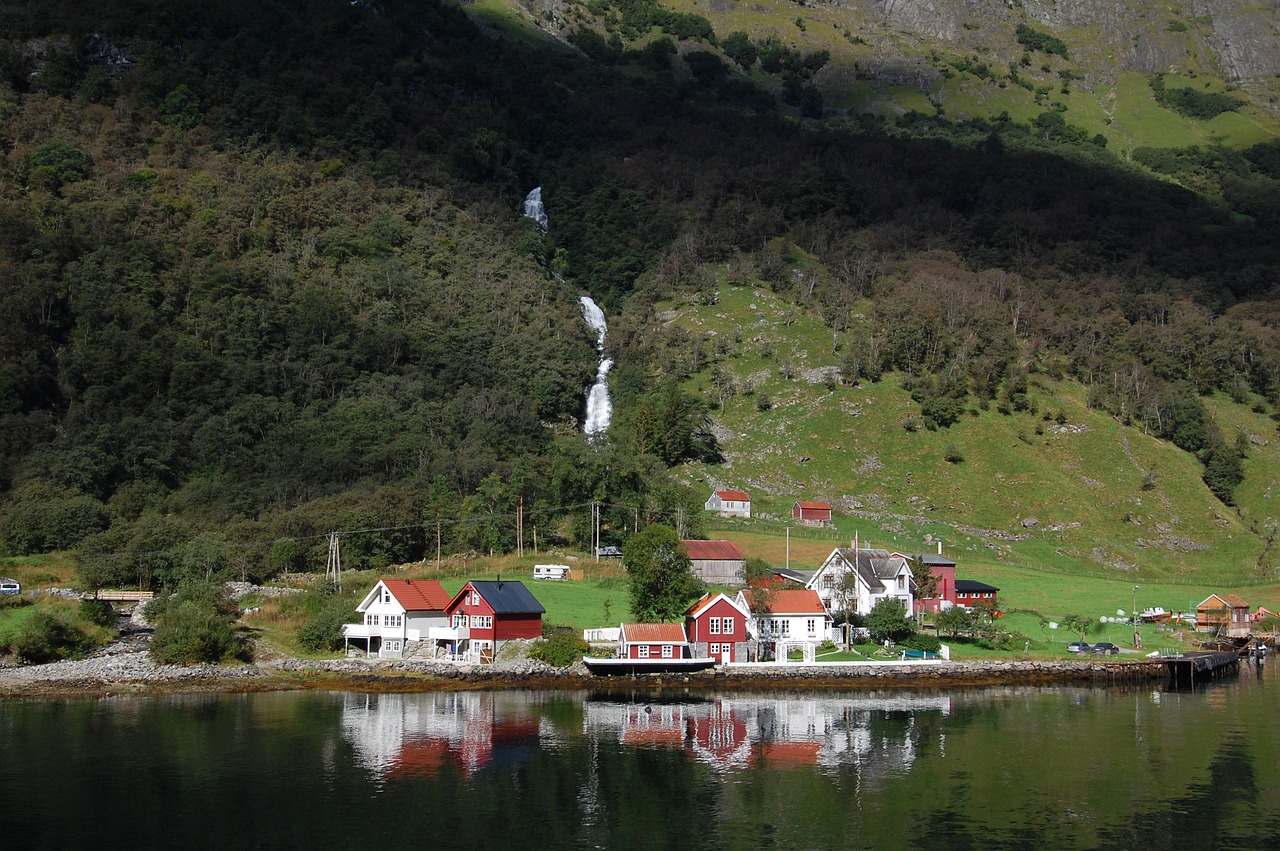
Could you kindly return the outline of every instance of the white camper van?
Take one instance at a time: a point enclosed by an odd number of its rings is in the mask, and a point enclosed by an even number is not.
[[[560,580],[567,580],[569,575],[570,569],[569,565],[557,564],[539,564],[534,566],[533,571],[533,579]]]

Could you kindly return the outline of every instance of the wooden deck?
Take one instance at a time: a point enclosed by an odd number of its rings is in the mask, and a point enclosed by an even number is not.
[[[1240,655],[1235,651],[1194,651],[1163,660],[1167,667],[1171,684],[1175,687],[1189,687],[1196,681],[1222,676],[1238,669]]]

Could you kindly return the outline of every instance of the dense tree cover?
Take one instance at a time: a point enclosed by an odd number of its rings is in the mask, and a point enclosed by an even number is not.
[[[1160,431],[1184,391],[1280,396],[1274,281],[1280,278],[1276,146],[1263,144],[1238,156],[1153,155],[1130,165],[1061,122],[836,116],[802,124],[726,65],[708,35],[679,63],[659,38],[639,50],[598,34],[576,40],[586,55],[490,37],[455,9],[430,3],[211,2],[140,0],[103,10],[72,2],[0,2],[0,316],[0,542],[11,552],[80,545],[87,583],[173,584],[186,577],[251,576],[318,563],[328,530],[367,530],[343,543],[356,563],[378,565],[432,554],[513,547],[517,510],[542,534],[586,542],[593,502],[602,503],[608,541],[698,503],[668,479],[666,465],[715,455],[704,425],[708,405],[672,389],[734,345],[660,326],[652,305],[673,293],[710,299],[722,268],[733,283],[765,285],[822,315],[853,383],[905,373],[932,425],[944,428],[964,399],[1025,411],[1027,374],[1039,369],[1085,381],[1097,406]],[[575,300],[580,287],[608,309],[617,422],[608,439],[591,445],[573,433],[597,357]],[[823,112],[804,88],[829,57],[728,36],[722,46],[740,68],[763,62],[791,82],[783,94],[814,118]],[[517,222],[520,197],[539,183],[552,221],[545,235]],[[1195,448],[1218,483],[1235,475],[1230,438]],[[1148,179],[1146,166],[1199,191]]]
[[[1207,120],[1225,112],[1236,110],[1244,104],[1241,100],[1224,93],[1205,92],[1189,87],[1167,87],[1163,74],[1156,74],[1150,84],[1157,103],[1185,116],[1201,120]]]

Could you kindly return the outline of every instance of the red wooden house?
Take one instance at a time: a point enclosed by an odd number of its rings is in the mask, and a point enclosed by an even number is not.
[[[958,603],[956,584],[956,563],[940,555],[926,554],[911,556],[902,556],[910,561],[919,562],[929,571],[930,575],[939,578],[934,596],[926,598],[916,595],[915,600],[915,610],[934,613],[951,608]]]
[[[747,623],[751,614],[737,602],[722,593],[714,594],[708,593],[694,603],[686,613],[685,630],[694,655],[710,657],[720,662],[745,661],[745,643],[747,639]]]
[[[824,502],[806,501],[798,501],[792,505],[793,519],[804,525],[832,525],[832,508],[830,504]]]
[[[456,639],[455,654],[464,654],[478,661],[490,663],[506,641],[517,639],[533,639],[541,636],[543,607],[520,581],[471,581],[451,600],[445,610]]]
[[[956,601],[958,605],[971,608],[977,606],[995,607],[999,588],[974,580],[955,579]]]
[[[687,654],[688,644],[683,625],[662,623],[624,623],[621,627],[619,642],[619,657],[626,659],[678,659],[685,658]]]

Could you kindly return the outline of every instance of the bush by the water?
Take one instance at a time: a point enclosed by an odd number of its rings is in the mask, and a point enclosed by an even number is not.
[[[24,622],[10,642],[10,651],[24,663],[40,664],[78,655],[94,644],[93,638],[58,613],[41,609],[35,612]]]
[[[317,652],[336,650],[342,646],[342,626],[355,616],[354,608],[350,599],[341,595],[320,593],[307,600],[306,607],[311,612],[297,634],[299,646],[308,651]]]
[[[152,602],[148,609],[148,615],[156,624],[149,651],[156,661],[167,664],[216,663],[238,655],[247,659],[248,649],[241,639],[235,624],[237,610],[219,587],[202,583],[183,584],[173,595]]]
[[[566,667],[575,663],[589,651],[590,647],[574,630],[555,630],[546,638],[534,642],[529,649],[528,657],[555,667]]]

